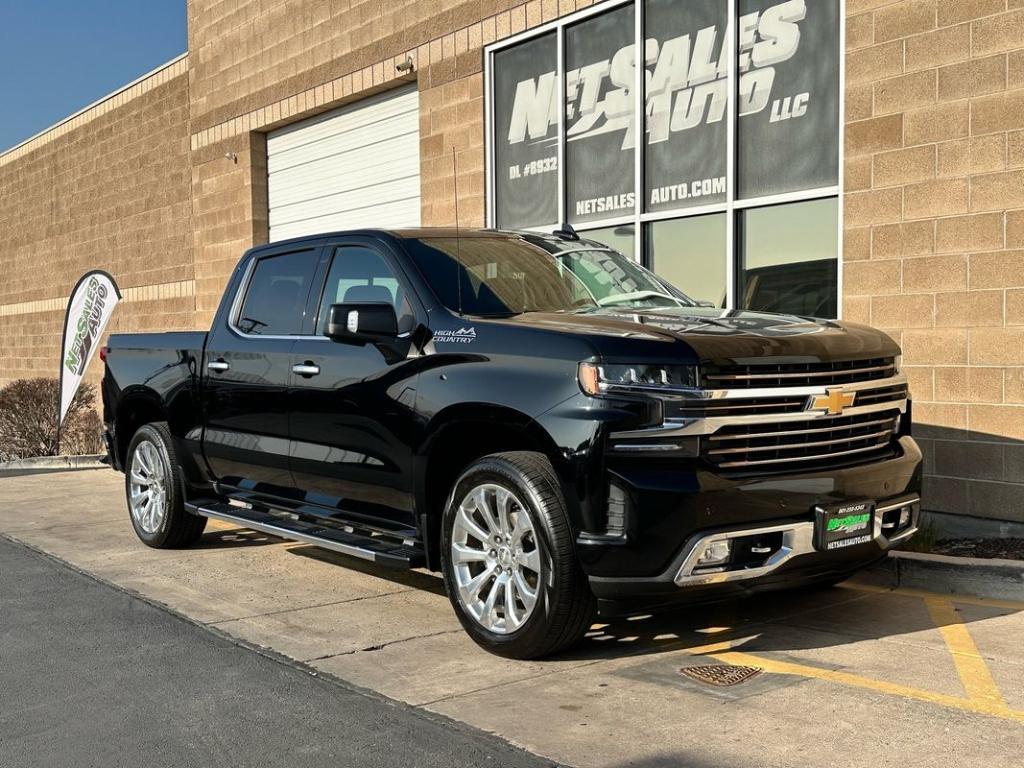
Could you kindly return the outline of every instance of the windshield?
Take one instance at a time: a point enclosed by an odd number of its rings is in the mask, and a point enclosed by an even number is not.
[[[498,316],[532,312],[582,312],[603,307],[643,308],[674,306],[693,306],[694,302],[650,272],[618,253],[581,244],[580,249],[553,253],[521,240],[496,237],[466,237],[458,241],[454,238],[428,238],[405,241],[413,260],[442,303],[449,309],[471,315]]]

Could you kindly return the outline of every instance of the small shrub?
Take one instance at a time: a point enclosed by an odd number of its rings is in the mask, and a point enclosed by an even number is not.
[[[43,378],[17,380],[0,389],[0,461],[57,455],[58,380]],[[61,453],[67,455],[95,454],[102,452],[101,421],[94,407],[96,395],[93,385],[82,383],[68,411],[61,434],[60,445]]]

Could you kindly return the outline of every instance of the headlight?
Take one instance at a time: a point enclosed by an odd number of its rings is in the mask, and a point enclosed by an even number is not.
[[[612,391],[654,391],[696,387],[697,377],[697,370],[695,366],[681,365],[637,364],[608,364],[580,363],[578,377],[581,389],[586,395],[597,396]]]
[[[894,356],[894,375],[901,373],[902,367],[902,354]]]

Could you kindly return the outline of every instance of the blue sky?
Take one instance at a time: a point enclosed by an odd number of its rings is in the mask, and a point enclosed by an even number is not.
[[[0,104],[0,153],[184,52],[187,47],[186,0],[0,0]]]

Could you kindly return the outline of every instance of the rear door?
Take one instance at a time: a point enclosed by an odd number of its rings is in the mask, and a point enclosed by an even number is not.
[[[290,360],[294,342],[313,325],[305,307],[315,279],[321,250],[317,243],[261,252],[249,264],[229,312],[220,315],[209,339],[203,363],[206,422],[203,449],[212,472],[223,485],[279,496],[294,496],[294,483],[289,469],[287,392],[292,376]]]
[[[325,284],[315,305],[318,309],[314,336],[297,341],[292,352],[292,364],[308,374],[296,376],[289,391],[292,446],[292,470],[297,486],[305,492],[305,499],[323,508],[324,514],[402,528],[415,526],[412,497],[412,437],[414,422],[416,356],[409,335],[424,315],[390,250],[371,238],[350,237],[332,241],[325,249],[329,264]],[[385,301],[395,305],[401,337],[395,344],[361,346],[329,341],[323,336],[330,304]]]

